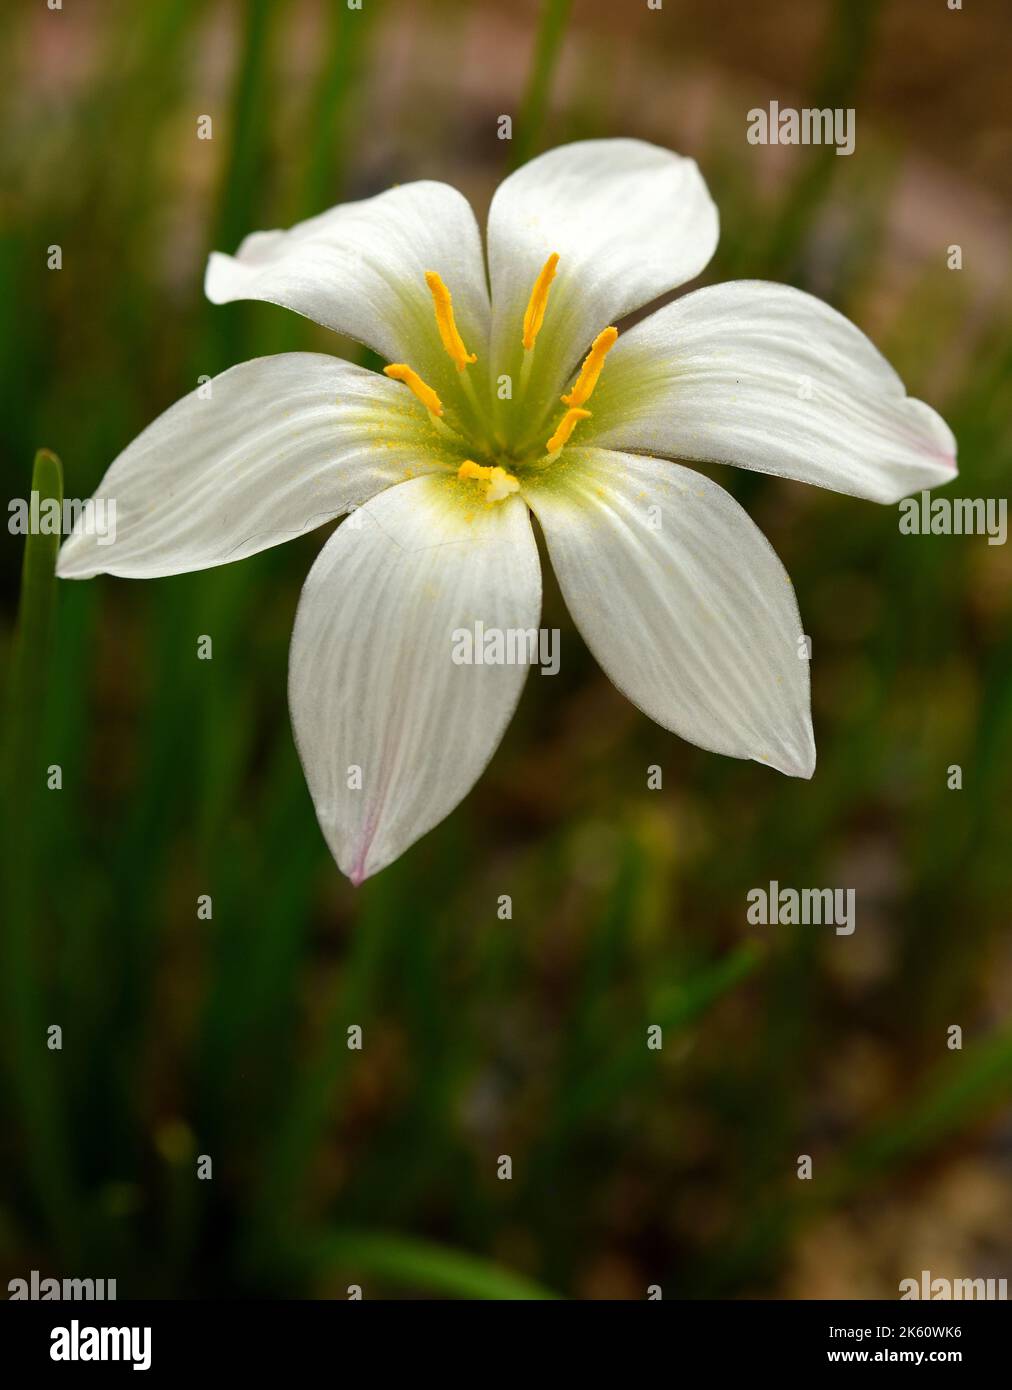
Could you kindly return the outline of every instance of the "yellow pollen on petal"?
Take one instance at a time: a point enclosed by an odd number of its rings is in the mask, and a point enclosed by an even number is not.
[[[566,412],[554,433],[546,444],[546,450],[550,455],[558,453],[568,441],[575,427],[579,421],[590,417],[592,412],[579,408],[570,408]]]
[[[523,347],[527,352],[534,348],[535,341],[543,323],[550,287],[555,276],[559,258],[559,254],[553,252],[543,266],[535,282],[523,319]]]
[[[485,502],[489,504],[503,500],[519,490],[519,480],[500,466],[483,466],[469,459],[460,464],[457,474],[458,479],[475,481],[486,484]]]
[[[610,326],[597,335],[582,365],[576,381],[571,391],[561,397],[562,402],[571,407],[581,407],[590,397],[597,383],[604,365],[605,357],[614,345],[618,336],[618,331],[614,326]]]
[[[451,294],[439,275],[433,271],[426,271],[425,279],[432,296],[438,329],[444,349],[454,362],[458,371],[463,371],[467,365],[477,360],[476,355],[468,353],[456,325],[453,311]]]
[[[385,375],[394,380],[403,382],[432,414],[439,418],[443,413],[443,406],[437,393],[423,381],[421,377],[411,368],[405,364],[388,364],[383,370]]]

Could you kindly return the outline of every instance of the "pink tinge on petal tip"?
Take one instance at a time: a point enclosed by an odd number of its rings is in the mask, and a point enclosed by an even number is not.
[[[369,875],[366,866],[368,856],[374,842],[379,819],[379,814],[375,809],[368,819],[363,829],[361,844],[355,856],[352,866],[347,875],[353,887],[359,887]]]
[[[931,406],[914,398],[907,398],[906,404],[918,424],[926,426],[926,432],[912,431],[903,435],[908,447],[955,474],[958,472],[957,459],[957,442],[951,430],[945,421]]]
[[[372,840],[372,835],[367,833],[351,867],[347,874],[348,879],[355,888],[359,887],[368,876],[365,866]]]

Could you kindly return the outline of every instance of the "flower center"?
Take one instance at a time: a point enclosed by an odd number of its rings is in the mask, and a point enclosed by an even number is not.
[[[428,412],[433,428],[445,439],[453,441],[469,452],[476,446],[487,455],[504,457],[513,466],[541,467],[554,462],[569,441],[577,425],[593,414],[586,406],[598,382],[608,353],[618,339],[618,330],[610,325],[596,336],[568,392],[559,398],[566,409],[541,449],[535,449],[527,459],[525,448],[515,461],[507,452],[506,435],[495,417],[495,409],[482,408],[466,370],[479,359],[468,351],[456,324],[451,293],[437,272],[429,270],[424,276],[432,298],[437,330],[443,349],[456,367],[463,398],[461,411],[452,410],[448,420],[441,396],[406,363],[390,363],[383,373],[408,387]],[[548,258],[535,280],[523,317],[521,338],[523,353],[520,376],[520,398],[515,408],[523,410],[531,379],[538,337],[543,327],[560,258],[554,251]],[[500,464],[482,464],[469,457],[460,464],[457,477],[484,486],[486,503],[500,502],[520,489],[520,480]],[[471,416],[489,433],[490,439],[478,439],[467,416]]]

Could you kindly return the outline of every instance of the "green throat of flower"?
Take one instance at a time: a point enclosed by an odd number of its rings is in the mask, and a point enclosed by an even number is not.
[[[410,365],[393,362],[383,369],[388,378],[404,383],[426,409],[433,428],[445,441],[451,441],[467,453],[457,471],[457,477],[484,489],[484,501],[489,504],[500,502],[519,491],[524,473],[545,468],[558,458],[581,421],[590,418],[592,412],[586,408],[619,332],[611,325],[598,333],[568,392],[560,396],[561,409],[545,427],[548,437],[530,447],[512,448],[488,403],[483,405],[468,372],[479,359],[467,349],[456,324],[450,291],[435,270],[424,275],[431,295],[441,346],[456,367],[460,389],[455,402],[445,404],[439,395]],[[532,377],[536,370],[536,344],[546,313],[560,256],[553,252],[538,274],[523,317],[522,334],[523,356],[516,409],[522,415]],[[477,452],[485,462],[469,456]]]

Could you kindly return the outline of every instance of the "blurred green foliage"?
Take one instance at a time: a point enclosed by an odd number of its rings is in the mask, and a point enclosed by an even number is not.
[[[40,550],[22,617],[48,695],[16,698],[6,731],[0,1267],[118,1277],[121,1294],[162,1295],[393,1293],[486,1297],[601,1296],[768,1294],[784,1288],[806,1231],[899,1213],[891,1238],[867,1260],[881,1282],[904,1275],[903,1205],[963,1161],[996,1171],[1007,1195],[1012,1045],[1007,986],[1012,708],[1008,560],[982,538],[900,537],[895,510],[751,475],[725,473],[791,571],[811,642],[819,771],[807,785],[682,745],[623,702],[588,658],[549,580],[544,621],[562,628],[566,662],[553,682],[534,676],[493,765],[462,808],[391,868],[355,892],[336,871],[319,833],[292,743],[284,697],[288,633],[319,534],[225,569],[144,584],[111,579],[54,586]],[[455,174],[486,198],[507,165],[491,114],[448,74],[441,112],[396,109],[382,159],[365,117],[402,19],[394,0],[317,11],[259,0],[230,7],[152,0],[94,10],[61,37],[26,6],[3,58],[6,200],[0,237],[0,380],[7,496],[24,496],[37,447],[62,455],[68,496],[87,496],[119,449],[198,377],[268,351],[342,346],[308,323],[261,304],[212,309],[199,296],[206,251],[410,177]],[[848,162],[802,150],[776,197],[761,187],[739,127],[716,117],[698,155],[722,214],[722,247],[706,278],[783,278],[819,293],[857,321],[885,303],[883,346],[910,386],[946,414],[961,444],[960,496],[1007,493],[1012,319],[1001,304],[982,316],[942,256],[899,292],[889,283],[886,217],[904,150]],[[515,20],[529,75],[516,97],[524,155],[563,139],[622,132],[675,143],[662,129],[614,127],[588,62],[562,102],[550,100],[569,5]],[[770,881],[856,885],[862,909],[856,936],[747,927],[745,893]],[[874,42],[875,4],[827,9],[827,55],[814,93],[851,105]],[[421,19],[451,51],[462,7],[430,4]],[[13,540],[4,548],[9,650],[22,554]],[[59,628],[50,655],[37,626],[56,589]],[[816,1181],[796,1181],[797,1154],[814,1155]],[[197,115],[214,116],[214,141],[196,141]],[[45,767],[62,765],[63,791],[45,790]],[[202,633],[214,637],[213,663],[194,659]],[[950,1024],[964,1027],[964,1051],[946,1052]],[[664,1051],[646,1050],[648,1025],[664,1027]],[[46,270],[46,247],[63,246],[63,271]],[[213,1181],[195,1180],[198,1154],[213,1158]],[[648,765],[664,767],[663,791],[646,790]],[[63,1051],[46,1050],[48,1024],[62,1025]],[[195,919],[200,893],[213,895],[213,920]],[[513,1156],[513,1181],[495,1177],[502,1153]],[[499,894],[512,895],[512,921],[496,918]],[[357,1023],[367,1045],[349,1051],[346,1030]],[[421,141],[440,130],[439,158]]]

